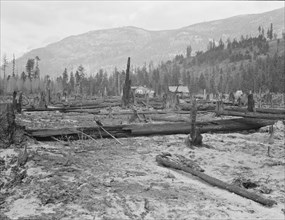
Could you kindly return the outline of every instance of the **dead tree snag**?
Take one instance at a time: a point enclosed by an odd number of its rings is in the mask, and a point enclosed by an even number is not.
[[[126,73],[125,83],[123,88],[122,105],[123,108],[129,107],[130,99],[131,84],[130,75],[129,77],[130,73],[129,74],[130,70],[130,57],[128,57]]]

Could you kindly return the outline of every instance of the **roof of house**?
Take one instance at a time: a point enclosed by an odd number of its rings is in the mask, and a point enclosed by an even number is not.
[[[177,91],[177,92],[182,93],[189,93],[189,90],[187,86],[179,86],[178,85],[178,90],[177,87],[177,86],[169,86],[169,91],[172,92],[176,92],[176,90],[177,88]]]

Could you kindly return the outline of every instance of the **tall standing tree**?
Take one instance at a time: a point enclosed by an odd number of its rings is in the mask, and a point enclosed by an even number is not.
[[[62,76],[62,86],[64,91],[67,91],[68,89],[68,76],[67,69],[65,68],[63,73]]]
[[[4,84],[2,85],[0,85],[1,86],[0,91],[1,89],[4,93],[6,92],[7,84],[6,82],[5,84],[6,78],[6,70],[8,66],[8,62],[6,54],[4,54],[2,60],[2,67],[1,67],[3,71],[4,77],[4,81],[3,79]]]
[[[273,39],[273,24],[271,23],[270,27],[267,31],[267,38],[271,40]]]
[[[122,107],[128,107],[130,103],[130,99],[131,85],[131,80],[129,76],[130,74],[129,75],[130,69],[130,57],[128,57],[127,64],[126,74],[125,83],[123,89],[122,103]]]
[[[274,39],[273,38],[273,24],[271,22],[270,29],[270,40]]]
[[[3,71],[4,75],[4,81],[6,77],[6,70],[8,66],[8,60],[6,54],[4,54],[2,60],[2,67],[1,67]]]
[[[69,83],[69,94],[72,92],[74,92],[75,81],[74,76],[72,71],[70,72]]]
[[[200,89],[202,90],[206,89],[206,81],[203,73],[202,73],[199,78],[198,84]]]
[[[26,66],[26,71],[28,75],[28,78],[31,80],[33,78],[33,74],[35,61],[34,59],[28,59]]]
[[[212,76],[210,80],[210,92],[214,94],[216,93],[216,92],[215,77],[213,73]]]
[[[78,93],[82,94],[83,90],[83,83],[85,76],[85,70],[83,66],[81,64],[77,69],[76,74],[75,72],[76,85],[77,89],[77,93]]]
[[[221,73],[218,85],[218,89],[220,93],[223,93],[223,77]]]
[[[40,77],[40,73],[39,64],[40,59],[37,55],[34,60],[35,64],[35,68],[34,75],[35,78],[39,78]]]
[[[15,56],[13,53],[12,67],[12,76],[15,77]]]
[[[191,57],[192,49],[190,44],[188,47],[187,45],[186,53],[186,57],[189,58]]]
[[[23,81],[24,82],[25,81],[27,76],[26,75],[24,71],[20,74],[22,75],[20,77]]]

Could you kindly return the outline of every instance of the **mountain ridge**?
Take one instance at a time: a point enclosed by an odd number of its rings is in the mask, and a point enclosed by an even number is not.
[[[209,40],[213,39],[218,40],[222,38],[224,42],[228,38],[237,38],[243,35],[253,35],[258,33],[257,29],[259,25],[263,26],[266,32],[270,24],[273,23],[274,30],[279,36],[284,29],[284,8],[280,8],[272,11],[256,14],[239,15],[223,19],[198,23],[176,29],[168,30],[147,30],[143,28],[132,26],[127,26],[107,29],[93,30],[81,34],[69,36],[61,40],[47,45],[47,46],[35,49],[28,52],[16,60],[18,70],[18,74],[25,70],[25,65],[28,59],[39,55],[41,60],[39,64],[42,76],[48,74],[54,77],[62,73],[65,67],[69,71],[74,70],[81,64],[85,67],[88,73],[95,73],[101,68],[111,71],[115,66],[119,69],[125,69],[126,60],[129,55],[133,66],[140,66],[151,61],[158,63],[172,58],[178,54],[185,54],[187,45],[191,45],[193,51],[205,50]]]

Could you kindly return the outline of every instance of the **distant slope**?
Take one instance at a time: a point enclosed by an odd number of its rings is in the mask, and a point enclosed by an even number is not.
[[[68,37],[58,42],[49,45],[43,48],[32,50],[16,60],[19,74],[23,71],[28,58],[40,57],[40,67],[42,75],[48,74],[54,76],[62,73],[66,66],[69,70],[74,70],[82,63],[89,73],[96,73],[100,67],[111,71],[116,65],[119,69],[125,68],[127,57],[131,56],[131,62],[133,66],[139,66],[152,60],[156,63],[172,58],[178,54],[185,54],[187,44],[192,46],[193,51],[206,49],[209,39],[214,39],[218,41],[221,36],[224,41],[228,38],[238,38],[242,35],[257,35],[258,31],[257,29],[259,25],[263,26],[266,32],[270,24],[273,23],[274,31],[280,36],[284,27],[284,8],[260,14],[235,16],[230,18],[214,21],[201,23],[174,30],[156,31],[150,31],[134,27],[126,27],[102,30],[91,31],[80,35]]]

